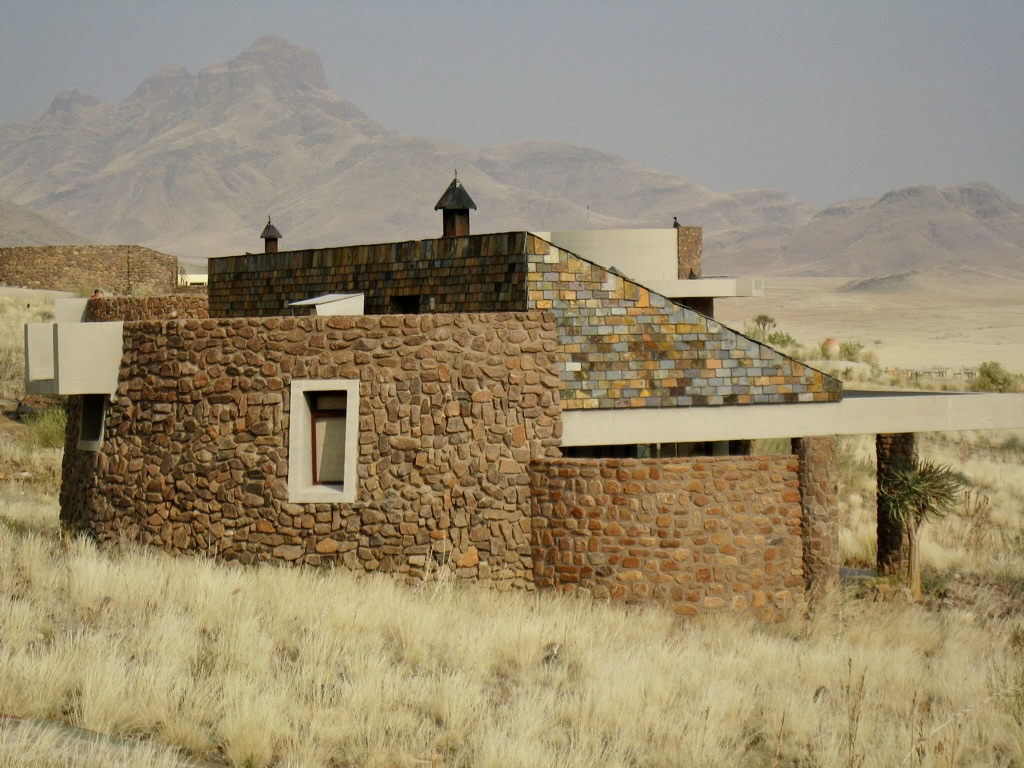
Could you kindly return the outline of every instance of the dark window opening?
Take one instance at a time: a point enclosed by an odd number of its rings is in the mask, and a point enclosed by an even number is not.
[[[104,428],[105,407],[107,396],[99,394],[87,394],[81,396],[81,402],[79,432],[79,448],[83,450],[98,450],[103,437]]]
[[[392,296],[390,300],[390,308],[392,313],[401,314],[419,314],[421,311],[421,299],[420,295],[406,295],[402,296]]]
[[[345,459],[347,412],[347,393],[335,391],[313,391],[306,394],[311,416],[312,460],[312,484],[343,485],[345,478]]]

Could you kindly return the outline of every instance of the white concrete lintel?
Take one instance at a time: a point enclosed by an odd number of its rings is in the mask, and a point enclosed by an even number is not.
[[[681,280],[652,280],[645,283],[646,287],[663,296],[674,299],[704,298],[755,297],[764,296],[763,278],[753,278],[709,277],[705,278]]]
[[[562,444],[566,446],[691,442],[846,434],[868,434],[976,430],[1024,429],[1024,394],[847,392],[841,402],[676,408],[630,408],[603,410],[569,410],[563,412]]]
[[[123,322],[110,322],[92,323],[70,322],[47,324],[28,324],[25,331],[26,389],[30,394],[56,395],[111,394],[116,390],[123,350]]]

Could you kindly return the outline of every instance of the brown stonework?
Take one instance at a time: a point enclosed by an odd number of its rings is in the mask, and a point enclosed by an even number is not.
[[[208,318],[206,292],[197,293],[139,297],[107,296],[88,300],[84,319],[87,322],[157,320],[185,318]]]
[[[677,257],[678,279],[682,280],[702,277],[702,228],[693,226],[682,226],[676,228],[677,236]]]
[[[888,499],[878,491],[876,496],[877,512],[877,567],[881,573],[894,574],[901,572],[905,563],[908,543],[905,528],[891,513]],[[913,461],[917,454],[914,433],[901,433],[899,434],[880,434],[876,436],[877,488],[882,488],[890,468],[896,465]]]
[[[28,246],[0,248],[0,283],[20,287],[76,292],[100,290],[106,293],[141,295],[164,294],[174,292],[177,280],[178,258],[136,245],[66,245],[33,247]]]
[[[106,412],[104,441],[96,453],[76,449],[81,398],[71,398],[61,497],[63,524],[93,532],[102,542],[123,537],[177,552],[191,551],[246,563],[268,560],[314,564],[336,562],[355,569],[393,571],[415,580],[440,564],[450,563],[458,576],[505,588],[533,588],[529,512],[531,460],[559,455],[560,424],[555,321],[545,313],[467,315],[242,318],[229,320],[199,319],[124,323],[124,358],[117,392]],[[357,498],[352,504],[288,502],[289,391],[293,378],[359,380]]]
[[[839,524],[836,512],[838,504],[836,458],[836,438],[832,436],[793,439],[793,450],[799,460],[799,475],[801,495],[804,575],[806,592],[812,599],[834,591],[839,583]]]
[[[532,463],[534,579],[538,589],[551,588],[569,592],[584,590],[596,597],[626,601],[662,603],[682,616],[729,610],[750,611],[767,619],[803,593],[800,487],[795,456],[753,456],[743,457],[643,460],[556,459]]]
[[[842,395],[838,381],[585,259],[563,251],[533,234],[519,232],[364,246],[229,257],[210,260],[210,315],[215,316],[262,316],[283,314],[288,303],[332,292],[363,292],[366,314],[489,311],[552,310],[558,321],[564,408],[671,407],[838,401]]]
[[[288,303],[331,293],[362,292],[367,315],[406,311],[400,302],[415,296],[419,312],[527,311],[525,292],[525,250],[529,236],[524,232],[461,237],[226,257],[209,260],[210,315],[221,317],[284,315]]]

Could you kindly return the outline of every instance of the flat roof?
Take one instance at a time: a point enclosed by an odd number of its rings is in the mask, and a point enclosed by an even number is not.
[[[852,434],[906,433],[972,430],[1024,429],[1024,394],[902,392],[844,390],[843,399],[838,402],[668,408],[637,408],[574,410],[563,411],[562,446],[688,442]]]

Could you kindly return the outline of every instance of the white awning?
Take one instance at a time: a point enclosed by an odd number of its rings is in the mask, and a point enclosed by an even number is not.
[[[909,433],[943,431],[1024,429],[1024,394],[951,393],[865,391],[845,391],[841,402],[675,408],[634,408],[563,411],[562,445],[571,446],[714,441],[847,434]]]

